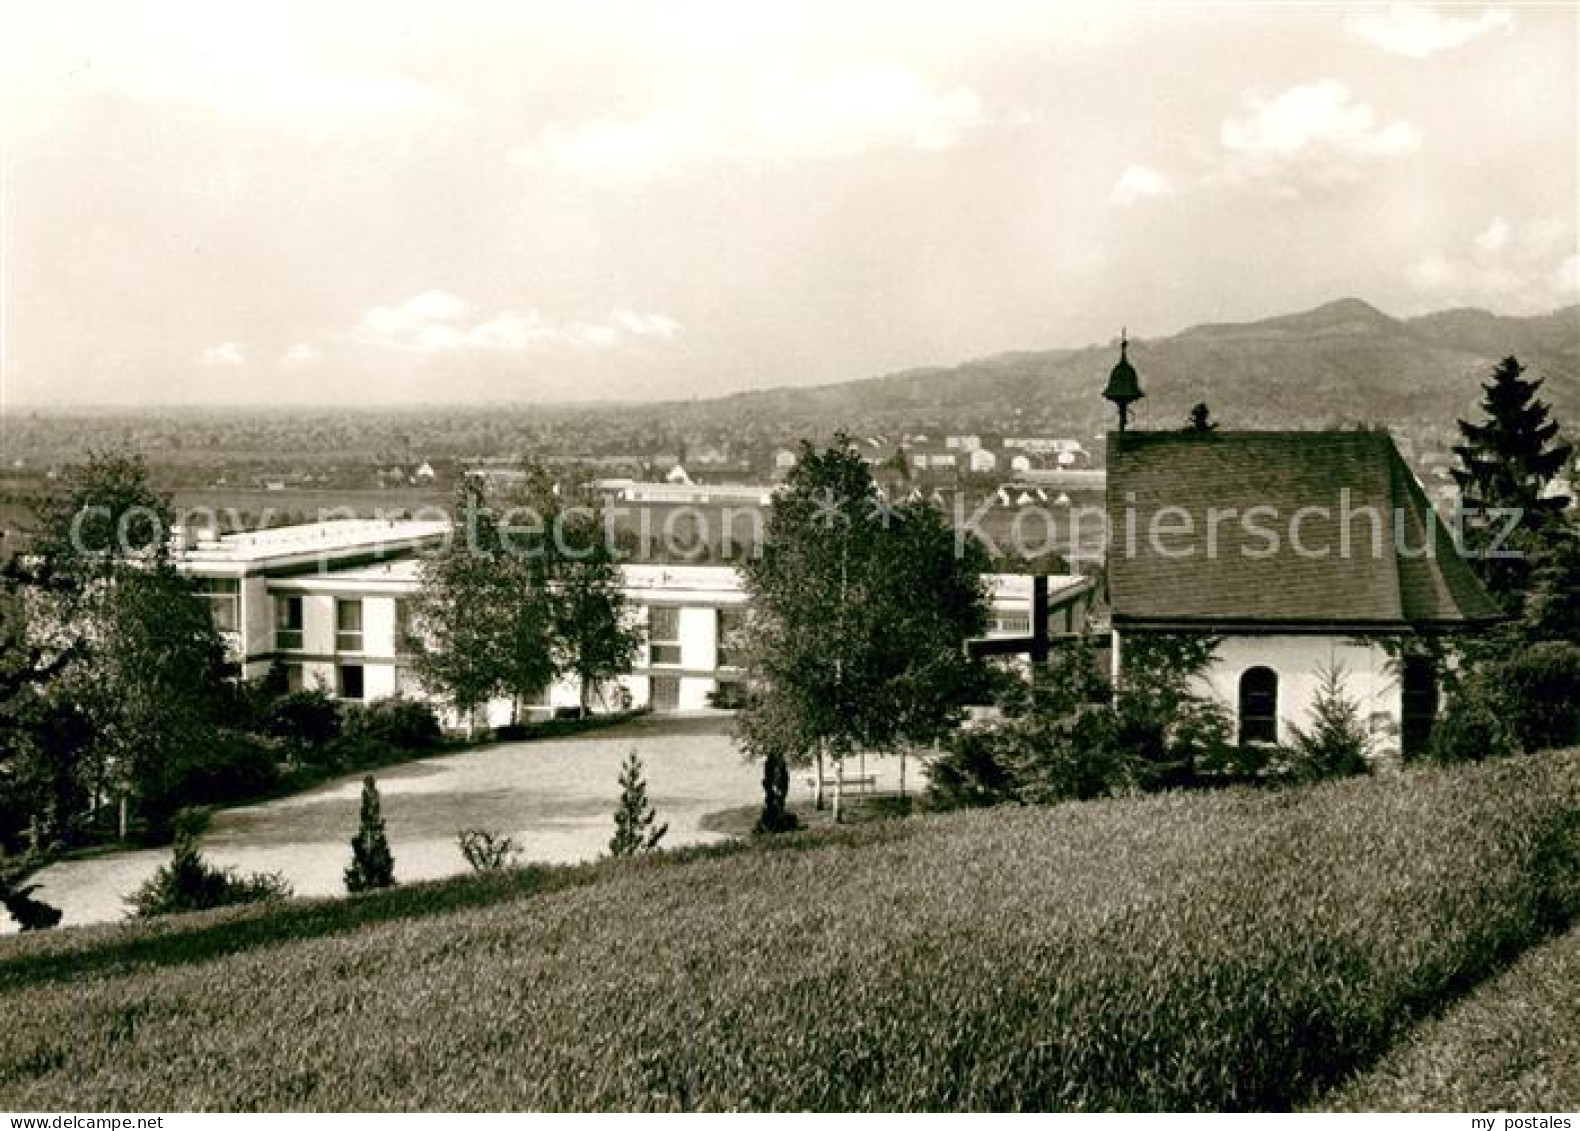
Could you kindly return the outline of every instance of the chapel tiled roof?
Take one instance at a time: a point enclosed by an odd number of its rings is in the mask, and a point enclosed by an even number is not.
[[[1385,432],[1346,432],[1135,432],[1110,435],[1108,464],[1109,588],[1114,623],[1119,626],[1223,626],[1355,629],[1454,628],[1498,619],[1499,611],[1471,570]]]

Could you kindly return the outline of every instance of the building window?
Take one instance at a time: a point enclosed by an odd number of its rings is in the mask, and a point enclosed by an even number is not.
[[[1000,613],[993,616],[992,633],[1000,635],[1025,636],[1031,634],[1031,617],[1029,613]]]
[[[275,645],[277,650],[300,650],[303,645],[303,599],[299,596],[277,596],[275,600],[276,621]]]
[[[741,636],[745,620],[744,610],[736,608],[718,609],[717,616],[717,668],[739,668],[744,666]]]
[[[1258,666],[1247,669],[1241,676],[1239,686],[1239,739],[1240,743],[1273,743],[1277,741],[1277,712],[1278,676],[1271,668]]]
[[[236,579],[199,577],[195,581],[195,594],[206,602],[211,612],[216,629],[222,633],[233,633],[238,631],[240,626],[239,606],[240,582]]]
[[[650,708],[656,712],[672,712],[679,708],[680,679],[675,676],[653,676],[651,682]]]
[[[341,664],[338,669],[338,693],[340,698],[350,700],[360,700],[364,698],[364,669],[362,665],[354,664]]]
[[[396,598],[395,603],[395,647],[397,655],[410,655],[419,651],[419,643],[412,623],[411,602],[404,598]]]
[[[1404,661],[1401,673],[1401,723],[1400,736],[1402,753],[1407,757],[1419,754],[1426,750],[1438,712],[1439,695],[1435,668],[1430,660],[1413,656]]]
[[[679,609],[672,607],[655,607],[650,609],[648,638],[649,642],[650,665],[679,665],[682,659],[679,626]]]
[[[337,599],[336,604],[336,650],[342,652],[361,652],[363,648],[363,634],[362,601],[358,599]]]
[[[300,663],[284,664],[286,690],[290,693],[297,693],[305,690],[304,672],[303,667]]]

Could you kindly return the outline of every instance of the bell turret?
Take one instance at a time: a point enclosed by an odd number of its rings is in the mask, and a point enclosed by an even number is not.
[[[1129,408],[1132,403],[1144,397],[1136,371],[1129,361],[1127,356],[1128,340],[1127,334],[1122,331],[1121,348],[1121,357],[1112,370],[1103,396],[1115,404],[1119,411],[1119,431],[1124,432],[1128,426]]]

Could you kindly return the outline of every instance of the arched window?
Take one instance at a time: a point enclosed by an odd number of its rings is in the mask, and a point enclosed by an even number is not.
[[[1272,669],[1262,666],[1248,668],[1241,676],[1239,686],[1239,739],[1241,743],[1261,742],[1272,743],[1277,741],[1277,718],[1278,676]]]
[[[1438,712],[1439,696],[1435,669],[1431,660],[1412,656],[1404,661],[1401,673],[1401,745],[1403,754],[1408,757],[1424,752],[1430,740],[1431,732]]]

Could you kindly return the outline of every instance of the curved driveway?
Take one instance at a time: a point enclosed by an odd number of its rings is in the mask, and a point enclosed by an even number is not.
[[[575,736],[495,745],[388,766],[375,772],[399,881],[429,879],[467,871],[455,840],[458,830],[477,827],[513,835],[528,861],[574,862],[605,853],[612,831],[621,762],[635,749],[644,763],[650,799],[669,830],[666,847],[721,839],[697,827],[703,814],[756,801],[760,789],[758,768],[744,761],[728,734],[728,718],[644,718]],[[201,841],[207,859],[247,871],[282,871],[299,895],[338,894],[358,819],[361,775],[350,775],[298,795],[218,812]],[[120,852],[52,865],[35,875],[39,897],[63,910],[67,925],[118,919],[125,914],[124,899],[170,856],[168,849]],[[0,912],[0,933],[14,929],[9,917]]]

